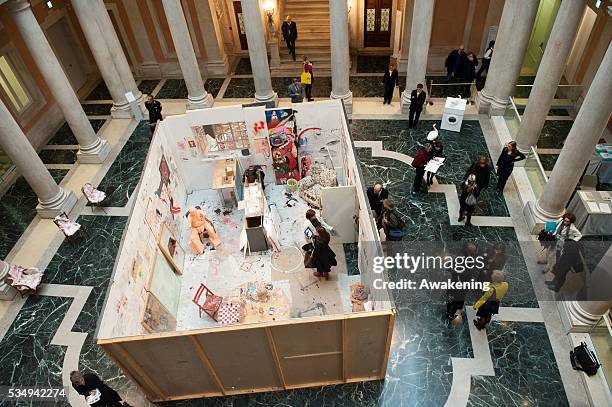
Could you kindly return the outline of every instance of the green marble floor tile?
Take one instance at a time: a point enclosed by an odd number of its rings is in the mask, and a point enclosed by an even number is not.
[[[78,142],[67,123],[64,123],[51,139],[49,140],[47,144],[52,145],[77,145]],[[106,121],[105,119],[88,119],[95,133],[99,131]],[[84,106],[106,106],[104,105],[81,105]]]
[[[159,84],[160,80],[156,79],[152,80],[143,80],[138,84],[138,88],[144,95],[152,93],[155,87]]]
[[[101,81],[90,93],[86,98],[86,100],[112,100],[112,97],[104,81]]]
[[[90,116],[94,116],[98,115],[99,116],[110,115],[111,113],[112,103],[103,103],[101,104],[83,104],[81,105],[86,115]]]

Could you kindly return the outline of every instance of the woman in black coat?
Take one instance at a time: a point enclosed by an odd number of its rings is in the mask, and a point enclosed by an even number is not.
[[[316,267],[317,271],[312,274],[317,277],[324,277],[327,281],[329,278],[329,272],[331,271],[331,267],[337,266],[336,255],[329,246],[330,236],[326,229],[319,227],[316,230],[318,234],[314,236],[313,243],[314,250],[313,253],[313,260]]]
[[[384,100],[383,104],[390,104],[393,96],[393,92],[396,86],[400,86],[399,85],[398,71],[397,71],[394,63],[390,63],[389,68],[385,73],[383,78],[384,90]]]
[[[123,405],[122,400],[118,393],[107,385],[96,375],[92,373],[83,374],[77,370],[70,373],[70,378],[73,387],[78,393],[86,398],[90,395],[95,394],[97,389],[100,393],[100,400],[90,405],[94,407],[119,407]]]
[[[471,217],[474,210],[476,206],[476,202],[474,192],[477,186],[476,181],[476,177],[474,174],[470,174],[467,179],[462,185],[462,192],[459,199],[460,204],[460,208],[458,222],[462,222],[465,218],[465,226],[472,226],[471,221]]]
[[[430,143],[431,147],[428,152],[428,159],[429,161],[436,157],[444,157],[443,149],[443,145],[440,141],[436,139]],[[426,181],[428,186],[431,186],[433,183],[434,173],[427,171],[426,174]]]
[[[468,178],[469,174],[476,174],[476,182],[477,186],[474,192],[475,197],[478,198],[482,190],[488,188],[489,183],[490,179],[491,170],[488,159],[484,156],[480,156],[478,160],[473,163],[465,174],[464,179]]]
[[[503,149],[498,159],[496,169],[498,178],[497,189],[499,193],[503,193],[506,183],[512,172],[514,167],[514,163],[526,159],[525,155],[517,149],[517,145],[515,141],[510,141]]]

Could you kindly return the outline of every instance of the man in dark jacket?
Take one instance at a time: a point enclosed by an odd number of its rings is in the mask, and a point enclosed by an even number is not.
[[[287,15],[286,20],[282,25],[281,30],[285,41],[294,61],[296,60],[295,47],[295,42],[298,36],[297,27],[295,22],[293,22],[290,15]]]
[[[423,89],[423,85],[418,83],[416,89],[411,92],[410,104],[409,109],[409,128],[416,128],[426,99],[426,93]]]
[[[296,78],[294,78],[292,84],[289,85],[288,90],[288,94],[291,99],[292,104],[293,103],[301,103],[303,100],[303,90],[301,82]]]
[[[462,58],[465,53],[463,43],[458,48],[453,50],[447,57],[445,61],[445,66],[447,70],[447,79],[456,78],[458,75]]]
[[[585,265],[583,261],[583,257],[580,252],[580,243],[571,239],[566,239],[563,244],[563,248],[561,254],[553,267],[552,272],[554,275],[554,279],[550,281],[545,281],[548,288],[556,292],[557,292],[564,286],[567,274],[572,270],[576,273],[584,272],[585,268]]]
[[[372,187],[367,188],[367,195],[369,203],[371,208],[376,214],[376,219],[380,218],[383,208],[383,201],[389,197],[387,189],[383,188],[382,184],[377,183]]]
[[[464,177],[465,181],[471,173],[476,175],[476,182],[477,186],[474,192],[474,195],[477,199],[482,190],[488,188],[489,183],[490,179],[491,169],[487,157],[481,155],[478,160],[473,163],[469,168]]]
[[[149,94],[145,103],[145,107],[149,113],[149,118],[150,134],[151,138],[154,133],[156,126],[157,122],[163,120],[162,113],[162,107],[160,102],[156,100],[152,94]]]
[[[122,406],[122,399],[117,392],[104,383],[98,376],[92,373],[83,374],[78,371],[72,371],[70,374],[70,378],[73,387],[78,393],[86,398],[95,395],[99,390],[100,396],[99,400],[90,405],[94,407],[118,407]]]
[[[415,169],[415,176],[413,184],[413,192],[416,193],[420,192],[425,171],[425,167],[429,159],[429,152],[430,146],[429,143],[426,147],[422,147],[415,156],[413,160],[412,165]]]

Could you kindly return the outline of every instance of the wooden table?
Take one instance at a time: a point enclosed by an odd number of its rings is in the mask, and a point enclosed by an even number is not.
[[[288,297],[282,289],[269,282],[263,281],[255,281],[242,284],[231,291],[229,295],[224,298],[224,302],[230,303],[239,304],[243,307],[244,317],[240,322],[245,323],[265,322],[279,320],[290,319],[290,306]],[[267,301],[259,301],[257,293],[258,288],[266,289],[269,293],[269,297]]]
[[[213,172],[212,189],[218,190],[225,205],[232,207],[237,207],[236,189],[237,163],[233,157],[228,159],[221,159],[215,160],[215,167]]]

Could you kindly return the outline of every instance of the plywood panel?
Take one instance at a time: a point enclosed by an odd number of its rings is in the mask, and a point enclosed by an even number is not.
[[[207,369],[198,356],[187,335],[160,339],[128,342],[124,342],[122,346],[140,366],[163,393],[166,397],[197,393],[221,392],[208,373]]]
[[[279,326],[272,327],[271,329],[279,356],[281,360],[286,357],[323,353],[330,352],[342,351],[342,339],[341,334],[342,330],[341,321],[333,321],[317,322]]]
[[[222,384],[227,391],[265,387],[282,388],[274,363],[273,357],[264,328],[257,328],[222,332],[201,334],[196,337],[206,352],[213,367]]]
[[[388,331],[389,315],[380,315],[373,317],[367,317],[355,318],[346,320],[347,344],[346,348],[347,352],[346,356],[347,378],[378,376],[382,374],[382,367],[386,349],[386,335],[383,335]]]
[[[342,380],[342,354],[338,354],[288,359],[281,358],[280,361],[286,382],[288,386],[300,384],[314,383],[339,380]]]

